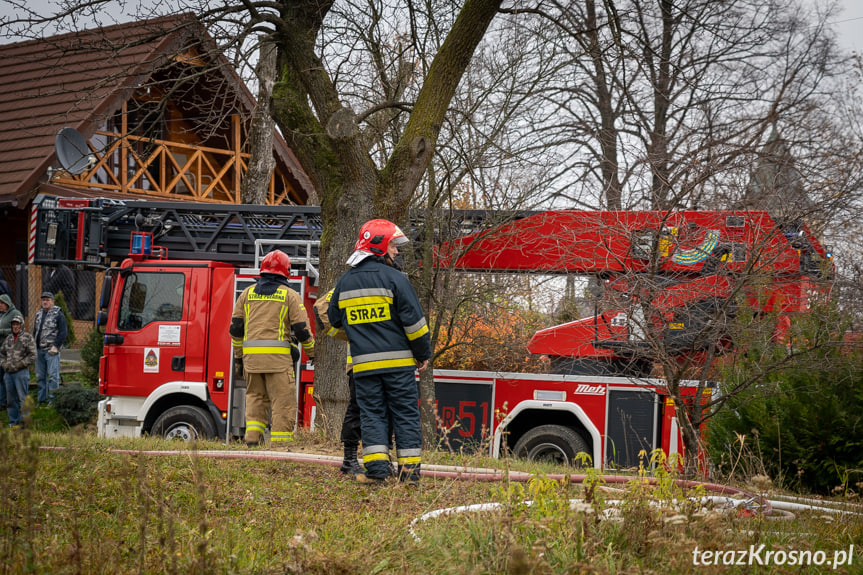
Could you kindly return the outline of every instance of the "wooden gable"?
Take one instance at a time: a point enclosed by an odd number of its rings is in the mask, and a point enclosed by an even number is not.
[[[249,158],[246,142],[255,100],[226,59],[214,53],[211,41],[194,16],[187,14],[0,46],[0,205],[23,208],[45,185],[54,194],[65,189],[71,195],[173,199],[191,201],[240,203],[239,189]],[[274,133],[275,172],[271,180],[267,204],[304,204],[316,201],[312,186],[283,139]],[[60,133],[83,135],[87,149],[80,152],[87,160],[75,170],[64,170],[55,153],[55,141]]]

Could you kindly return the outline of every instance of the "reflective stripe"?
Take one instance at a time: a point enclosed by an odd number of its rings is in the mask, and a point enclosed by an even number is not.
[[[282,355],[290,355],[291,353],[290,348],[278,347],[255,347],[249,348],[243,347],[243,355],[269,354]]]
[[[408,332],[406,329],[406,334],[409,340],[412,341],[424,335],[429,332],[427,325],[423,325],[420,329],[414,332]]]
[[[285,305],[280,308],[279,319],[278,332],[278,336],[279,340],[287,340],[286,333],[285,317],[288,311],[288,307]]]
[[[293,432],[271,432],[270,437],[270,442],[285,442],[293,440]]]
[[[309,350],[314,348],[314,342],[313,340],[309,340],[305,342],[301,342],[304,349]]]
[[[389,448],[385,445],[371,445],[369,446],[363,446],[363,452],[364,456],[368,454],[383,453],[389,455]]]
[[[364,371],[396,367],[416,367],[416,363],[410,350],[398,350],[400,351],[383,352],[359,355],[352,356],[355,373],[360,373]]]
[[[353,368],[355,373],[361,373],[367,371],[392,368],[397,367],[411,367],[416,368],[416,362],[412,359],[398,359],[396,360],[390,360],[370,362],[359,364],[353,361]]]
[[[343,330],[336,328],[332,327],[328,330],[327,335],[334,337],[336,337],[340,332],[341,334]]]
[[[389,455],[385,453],[374,453],[369,455],[363,454],[363,462],[366,463],[374,461],[378,461],[382,460],[385,461],[389,461]]]
[[[236,339],[232,338],[232,346],[238,348],[238,347],[242,347],[243,341],[242,339]]]
[[[424,327],[428,328],[427,327],[427,323],[424,317],[414,324],[409,326],[405,326],[404,330],[408,334],[414,333],[420,330]]]
[[[341,292],[339,296],[339,309],[344,309],[348,307],[372,304],[385,304],[389,305],[393,303],[393,294],[391,290],[383,288],[362,288],[364,289],[349,290]]]
[[[398,465],[417,465],[421,464],[421,457],[398,457]]]
[[[397,449],[397,456],[400,458],[418,457],[421,455],[422,449],[420,448],[413,449]]]
[[[244,347],[290,347],[292,342],[282,340],[248,340],[244,342]]]
[[[249,315],[250,307],[248,303],[244,303],[244,334],[243,339],[245,340],[248,334],[249,321]]]
[[[246,431],[260,431],[262,434],[266,428],[266,424],[258,421],[250,420],[246,420]]]
[[[290,354],[291,341],[269,340],[251,340],[243,342],[243,354]]]
[[[344,300],[358,298],[360,299],[370,297],[382,297],[392,299],[394,294],[391,290],[384,288],[360,288],[362,289],[350,290],[346,290],[340,293],[339,300],[340,302]]]
[[[353,356],[355,362],[361,363],[395,359],[409,359],[413,361],[413,356],[411,350],[399,350],[395,351],[380,352]]]

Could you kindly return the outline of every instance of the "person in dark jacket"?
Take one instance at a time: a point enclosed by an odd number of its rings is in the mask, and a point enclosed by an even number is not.
[[[26,400],[29,388],[30,375],[29,366],[36,361],[37,353],[36,344],[34,338],[24,330],[24,317],[17,312],[11,319],[12,331],[0,345],[0,364],[5,372],[3,385],[6,389],[8,405],[9,426],[14,427],[22,425],[26,412]]]
[[[338,338],[338,331],[343,329],[350,343],[357,399],[360,409],[363,462],[367,472],[356,475],[357,482],[371,484],[382,483],[390,474],[388,439],[388,417],[392,419],[395,436],[399,480],[414,484],[419,481],[422,445],[418,389],[414,373],[427,369],[431,349],[427,323],[416,293],[407,278],[394,266],[399,247],[409,241],[400,229],[389,220],[377,219],[364,223],[354,250],[347,263],[351,268],[341,276],[334,288],[327,314],[331,325],[330,335]]]
[[[35,316],[33,331],[37,347],[36,374],[39,403],[52,403],[54,391],[59,387],[60,373],[60,354],[67,335],[67,325],[64,313],[59,306],[54,306],[54,296],[52,292],[44,291],[41,297],[41,308]]]

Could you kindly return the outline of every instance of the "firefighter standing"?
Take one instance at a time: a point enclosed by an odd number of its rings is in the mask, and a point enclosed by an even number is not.
[[[255,285],[245,289],[236,301],[229,330],[236,356],[241,358],[247,387],[245,440],[248,447],[262,444],[270,412],[272,407],[271,443],[282,445],[293,438],[297,407],[292,354],[292,333],[301,344],[311,360],[314,356],[314,340],[308,328],[309,320],[300,295],[288,285],[287,279],[290,274],[290,258],[283,252],[276,250],[264,256],[260,268],[260,277]]]
[[[391,417],[396,440],[399,480],[417,483],[420,475],[422,438],[415,371],[426,369],[431,352],[427,323],[415,292],[408,280],[395,266],[394,258],[398,253],[398,247],[409,241],[398,227],[388,220],[376,219],[363,224],[354,252],[346,263],[352,268],[342,275],[333,291],[327,314],[333,329],[345,331],[350,344],[357,399],[360,410],[365,474],[356,474],[359,483],[381,483],[390,473],[388,439],[388,417]]]

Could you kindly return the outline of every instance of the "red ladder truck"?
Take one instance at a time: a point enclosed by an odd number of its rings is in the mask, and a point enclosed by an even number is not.
[[[775,223],[765,212],[597,212],[557,211],[510,215],[502,224],[492,225],[492,212],[457,211],[457,232],[438,244],[435,265],[467,271],[595,274],[601,281],[605,306],[591,317],[539,331],[528,345],[529,351],[549,356],[554,373],[546,374],[434,370],[437,411],[448,446],[454,449],[486,449],[493,457],[512,452],[521,457],[572,462],[579,451],[589,454],[596,468],[637,466],[640,451],[661,448],[670,455],[682,450],[673,405],[666,396],[664,380],[650,377],[650,355],[641,336],[645,320],[660,326],[667,344],[681,357],[705,353],[696,337],[713,310],[734,293],[734,275],[755,268],[772,278],[766,287],[746,294],[746,304],[756,311],[789,314],[806,310],[810,290],[821,289],[832,272],[830,256],[803,225]],[[99,435],[106,436],[164,435],[170,437],[242,438],[244,395],[243,380],[234,377],[227,329],[235,297],[255,278],[257,259],[274,246],[286,250],[297,269],[290,279],[310,310],[317,294],[317,250],[321,229],[319,207],[223,205],[162,202],[59,199],[46,197],[35,203],[36,252],[32,264],[98,266],[108,269],[98,322],[105,330],[104,353],[100,361]],[[298,420],[302,426],[314,425],[313,370],[302,360],[298,374]],[[713,384],[683,382],[684,393],[694,402],[698,393],[713,394]],[[650,298],[650,318],[638,317],[642,299]],[[645,288],[642,275],[660,281],[661,289]]]

